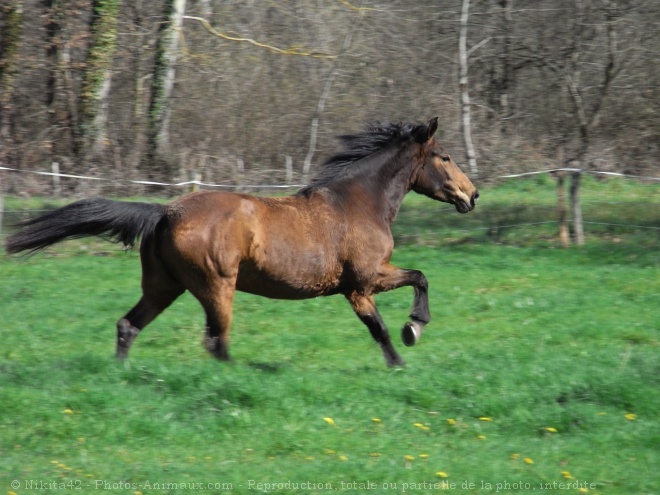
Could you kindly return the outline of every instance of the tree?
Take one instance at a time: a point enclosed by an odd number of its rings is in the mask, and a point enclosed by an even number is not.
[[[80,128],[79,133],[81,141],[78,145],[79,154],[84,157],[100,153],[103,148],[107,133],[108,111],[108,103],[112,77],[112,67],[116,45],[117,23],[121,0],[93,0],[92,5],[92,15],[90,25],[91,41],[87,56],[80,99]]]
[[[203,167],[204,181],[235,183],[238,158],[245,164],[245,181],[274,184],[283,181],[286,157],[290,157],[290,170],[312,174],[320,159],[336,150],[334,136],[356,130],[371,121],[424,120],[440,114],[439,138],[457,155],[468,149],[467,170],[473,173],[477,157],[480,177],[535,170],[555,162],[556,148],[564,146],[566,161],[579,159],[585,167],[596,162],[599,169],[655,175],[660,147],[660,117],[657,81],[660,76],[659,2],[655,0],[453,0],[442,2],[398,0],[251,2],[156,0],[0,0],[0,130],[3,159],[16,161],[16,168],[42,169],[55,160],[64,172],[92,174],[95,161],[83,159],[99,149],[118,166],[102,172],[108,176],[172,180],[183,172],[174,166],[186,156]],[[11,173],[5,183],[13,191],[46,191],[51,182]],[[22,29],[18,38],[12,28],[20,16]],[[80,183],[63,180],[65,189]]]
[[[166,0],[164,4],[162,18],[159,29],[153,70],[148,118],[147,164],[151,170],[154,166],[158,157],[164,155],[169,146],[169,131],[171,107],[169,101],[173,90],[175,79],[178,43],[186,5],[186,0]]]
[[[478,174],[478,170],[474,145],[472,139],[470,103],[470,98],[468,88],[468,62],[467,35],[469,14],[470,0],[462,0],[462,5],[460,21],[459,42],[459,64],[460,68],[459,77],[459,86],[461,101],[461,125],[465,149],[466,157],[470,171],[475,178]]]
[[[5,20],[0,26],[0,164],[7,161],[8,143],[12,138],[11,123],[14,110],[13,99],[17,73],[17,62],[23,27],[23,5],[21,0],[14,0],[9,3],[1,6],[0,10]]]
[[[549,36],[538,37],[536,43],[528,39],[526,43],[520,43],[519,54],[524,63],[528,62],[551,72],[559,86],[563,87],[571,105],[571,126],[562,126],[565,130],[561,131],[560,142],[567,143],[572,140],[572,135],[577,134],[578,139],[566,161],[584,164],[589,150],[594,132],[600,123],[606,101],[615,79],[622,68],[619,49],[617,28],[620,15],[619,9],[615,0],[600,0],[597,4],[580,0],[574,0],[565,10],[565,22],[552,25]],[[557,40],[566,40],[558,44]]]

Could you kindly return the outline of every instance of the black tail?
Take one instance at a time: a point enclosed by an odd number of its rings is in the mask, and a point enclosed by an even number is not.
[[[121,202],[98,198],[78,201],[35,218],[22,222],[16,225],[23,228],[8,237],[6,245],[7,253],[11,254],[24,251],[35,252],[63,240],[97,235],[105,237],[115,242],[121,242],[127,246],[133,246],[139,236],[146,237],[153,233],[158,223],[166,213],[166,205],[134,202]]]

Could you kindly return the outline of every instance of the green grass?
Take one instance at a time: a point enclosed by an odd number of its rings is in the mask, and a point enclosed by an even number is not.
[[[429,206],[427,198],[410,194],[400,212],[394,231],[399,242],[433,246],[459,243],[470,241],[518,245],[559,246],[557,238],[557,196],[556,181],[544,174],[531,179],[507,181],[495,187],[491,186],[483,188],[478,207],[468,215],[455,215],[453,206],[445,205],[437,207]],[[606,238],[616,243],[621,235],[646,243],[650,249],[660,241],[660,189],[657,182],[640,183],[623,179],[599,179],[589,176],[583,176],[580,189],[581,207],[587,240]],[[565,201],[568,209],[570,180],[566,179]]]
[[[202,349],[203,314],[194,298],[184,295],[141,334],[124,364],[114,361],[114,324],[139,298],[139,262],[136,255],[95,240],[68,243],[31,258],[0,258],[0,459],[0,493],[29,493],[26,480],[66,484],[82,493],[179,493],[328,493],[329,483],[336,493],[440,493],[493,493],[580,493],[576,487],[561,488],[560,483],[590,483],[590,494],[654,494],[660,484],[660,347],[660,254],[655,231],[593,232],[582,249],[556,250],[553,241],[515,230],[493,242],[477,231],[442,226],[452,242],[415,234],[434,218],[414,222],[436,208],[413,197],[402,211],[397,234],[403,242],[393,258],[397,265],[424,270],[429,280],[433,320],[417,346],[405,349],[397,337],[411,305],[412,291],[403,289],[378,296],[381,311],[408,366],[402,369],[386,369],[380,352],[341,296],[295,302],[273,301],[240,294],[236,297],[231,364],[217,363]],[[156,483],[214,485],[202,491],[172,486],[156,490]],[[11,488],[11,480],[21,480],[19,489]]]

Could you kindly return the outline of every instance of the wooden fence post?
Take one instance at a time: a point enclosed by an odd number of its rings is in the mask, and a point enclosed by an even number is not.
[[[3,181],[4,175],[4,170],[0,170],[0,236],[2,233],[3,222],[4,208],[4,185]]]
[[[569,247],[570,243],[569,231],[567,219],[567,212],[565,198],[564,187],[565,171],[558,171],[554,173],[557,180],[557,205],[559,228],[559,239],[562,247]]]
[[[236,162],[236,166],[235,181],[237,186],[236,189],[237,192],[241,192],[245,190],[244,186],[245,184],[245,176],[244,171],[245,173],[244,163],[243,159],[239,157]]]
[[[54,196],[59,198],[61,195],[61,179],[59,175],[60,171],[58,162],[52,162],[51,166],[52,172],[52,178],[53,192]]]
[[[287,184],[291,184],[293,180],[293,161],[291,156],[287,155],[285,157],[285,183]]]
[[[581,173],[582,172],[579,171],[572,173],[571,178],[572,178],[570,191],[571,197],[571,203],[573,226],[573,232],[574,240],[577,245],[584,245],[584,233],[582,215],[580,204],[579,189],[580,185]]]
[[[202,174],[199,170],[195,169],[193,169],[189,171],[189,175],[191,183],[190,186],[190,192],[195,192],[199,190],[200,188],[200,184],[198,184],[202,182]]]

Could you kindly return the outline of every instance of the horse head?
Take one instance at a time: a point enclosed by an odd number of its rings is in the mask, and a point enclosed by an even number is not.
[[[462,172],[442,146],[433,138],[438,126],[438,118],[434,117],[427,125],[419,124],[411,133],[413,138],[419,145],[418,162],[412,175],[411,190],[437,200],[453,204],[459,213],[467,213],[475,208],[479,193],[468,177]]]

